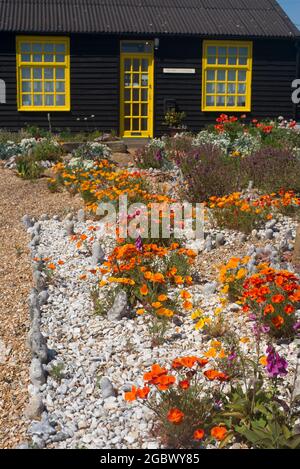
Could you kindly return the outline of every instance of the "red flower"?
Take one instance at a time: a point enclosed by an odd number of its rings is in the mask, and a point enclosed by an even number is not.
[[[204,430],[202,429],[198,429],[194,432],[193,439],[198,441],[203,439],[203,438],[205,434]]]
[[[179,382],[179,387],[184,390],[187,390],[190,386],[190,382],[188,380],[184,380]]]
[[[221,441],[225,439],[227,433],[227,429],[225,427],[221,426],[216,426],[211,429],[211,436],[215,439],[219,441]]]
[[[182,412],[177,408],[173,408],[171,409],[170,409],[167,415],[167,419],[170,420],[168,421],[174,424],[180,424],[182,421],[184,417],[184,413]]]

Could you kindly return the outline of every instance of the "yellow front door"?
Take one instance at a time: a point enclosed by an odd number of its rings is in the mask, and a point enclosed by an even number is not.
[[[124,137],[143,137],[141,138],[153,137],[153,43],[146,41],[121,41],[121,87],[120,92],[121,100],[120,125],[121,135]]]

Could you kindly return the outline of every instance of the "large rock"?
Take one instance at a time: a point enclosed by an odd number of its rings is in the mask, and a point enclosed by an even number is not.
[[[30,420],[35,420],[40,418],[42,413],[43,413],[45,407],[44,406],[41,395],[39,392],[38,394],[34,394],[30,399],[29,403],[26,408],[25,413],[25,417]]]
[[[128,304],[127,295],[125,291],[121,290],[116,296],[114,303],[111,309],[109,310],[107,315],[109,320],[113,321],[117,321],[127,316],[128,314]]]
[[[48,352],[45,338],[37,328],[33,328],[29,333],[29,343],[31,351],[34,357],[36,357],[40,359],[41,363],[47,363],[48,359]]]
[[[96,265],[103,262],[105,258],[105,254],[99,242],[95,242],[92,247],[92,264],[95,265]]]
[[[34,357],[32,360],[30,368],[30,379],[33,385],[36,386],[40,386],[46,383],[46,378],[44,370],[41,362],[39,358]]]
[[[27,214],[22,217],[22,222],[25,228],[27,229],[33,226],[33,222],[31,218]]]
[[[110,380],[106,377],[102,377],[100,381],[100,388],[102,392],[102,395],[103,399],[106,399],[113,396],[115,397],[116,396],[116,392]]]

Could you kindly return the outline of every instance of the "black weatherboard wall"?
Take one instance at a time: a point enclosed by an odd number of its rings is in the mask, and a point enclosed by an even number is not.
[[[51,112],[52,129],[90,130],[96,128],[105,131],[113,129],[118,131],[119,127],[120,45],[120,39],[137,39],[137,36],[126,36],[91,34],[70,34],[71,58],[71,112]],[[155,53],[154,106],[154,135],[161,135],[166,129],[163,124],[166,99],[175,100],[179,110],[187,112],[186,124],[192,131],[197,131],[205,125],[214,121],[218,114],[201,111],[202,74],[202,39],[198,37],[161,36],[159,48]],[[263,118],[280,116],[293,117],[294,108],[291,99],[291,85],[296,76],[296,56],[295,41],[291,39],[254,39],[253,47],[252,112],[247,116]],[[5,80],[7,88],[7,104],[0,104],[0,127],[16,130],[27,125],[35,125],[48,128],[47,112],[17,112],[16,64],[16,35],[12,33],[0,33],[0,79]],[[195,68],[195,74],[163,74],[163,68]],[[155,39],[148,35],[146,39]],[[218,40],[226,39],[218,36]],[[91,119],[91,114],[96,116]]]
[[[54,129],[63,129],[79,130],[93,128],[97,128],[105,130],[118,129],[119,123],[119,40],[116,36],[92,35],[70,35],[71,71],[70,85],[71,89],[71,112],[51,112],[51,121]],[[47,112],[17,112],[16,58],[16,34],[0,34],[0,78],[6,82],[7,94],[7,103],[0,105],[0,127],[5,127],[13,130],[17,130],[27,125],[48,126]],[[95,114],[95,118],[89,118]],[[87,122],[83,119],[87,117]]]

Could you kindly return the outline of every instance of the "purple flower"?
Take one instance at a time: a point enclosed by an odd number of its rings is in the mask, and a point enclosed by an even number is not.
[[[161,150],[158,150],[155,155],[155,157],[157,161],[161,161],[162,159],[162,155]]]
[[[237,358],[237,354],[235,352],[231,352],[231,353],[228,357],[228,361],[231,362],[232,362]]]
[[[267,371],[269,375],[269,377],[273,378],[277,378],[279,376],[285,376],[287,373],[288,362],[278,354],[275,350],[273,346],[268,346],[267,351]]]
[[[294,331],[299,332],[300,332],[300,321],[299,321],[297,322],[293,325],[293,327]]]
[[[141,236],[140,236],[136,239],[135,244],[135,246],[138,251],[143,252],[143,244]]]

